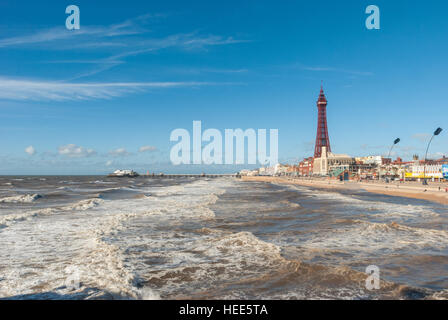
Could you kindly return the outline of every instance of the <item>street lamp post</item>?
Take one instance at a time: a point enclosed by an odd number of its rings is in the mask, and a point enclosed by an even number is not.
[[[430,145],[434,137],[435,136],[439,135],[443,129],[439,127],[434,131],[434,132],[427,146],[427,147],[424,160],[424,168],[423,181],[423,185],[428,185],[426,178],[426,167],[427,155],[429,148]]]
[[[387,159],[388,157],[389,159],[392,150],[394,146],[400,142],[400,138],[396,138],[393,143],[389,150],[388,155]],[[379,180],[381,180],[381,167],[380,165],[379,174]]]
[[[388,158],[389,158],[392,150],[395,145],[400,142],[400,138],[396,138],[393,143],[393,144],[390,149],[388,154]]]

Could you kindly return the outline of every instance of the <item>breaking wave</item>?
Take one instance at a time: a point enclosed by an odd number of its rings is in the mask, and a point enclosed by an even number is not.
[[[30,203],[42,198],[42,196],[38,194],[24,194],[26,195],[21,195],[13,196],[2,198],[0,199],[0,203]]]
[[[104,200],[96,198],[91,199],[82,200],[74,204],[65,206],[57,207],[51,207],[42,209],[34,210],[29,210],[25,212],[5,215],[0,217],[0,227],[4,228],[10,226],[11,224],[23,221],[26,221],[39,216],[44,216],[59,213],[66,211],[84,211],[93,208],[105,202]]]

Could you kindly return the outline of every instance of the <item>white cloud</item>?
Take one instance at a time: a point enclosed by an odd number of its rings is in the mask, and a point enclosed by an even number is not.
[[[91,156],[96,155],[96,151],[92,149],[85,148],[74,144],[70,144],[62,146],[58,147],[59,154],[67,156],[73,158],[78,158],[87,157]]]
[[[32,146],[27,146],[29,147],[25,148],[25,152],[30,155],[34,155],[36,152],[35,148]]]
[[[213,35],[207,36],[199,36],[194,33],[188,34],[177,34],[168,36],[164,38],[148,39],[136,42],[133,40],[123,41],[121,38],[117,43],[109,42],[101,42],[101,46],[97,40],[93,43],[86,42],[75,46],[82,49],[104,46],[115,47],[119,47],[126,43],[125,47],[133,48],[133,50],[129,50],[98,60],[97,61],[97,65],[93,70],[79,74],[74,78],[77,79],[93,75],[107,70],[121,64],[125,63],[125,58],[133,56],[137,56],[142,54],[153,53],[160,50],[170,48],[176,48],[186,50],[197,50],[212,46],[218,46],[235,44],[244,42],[248,42],[248,40],[237,40],[231,37],[225,37]],[[84,63],[82,60],[78,60],[77,63]],[[72,44],[69,49],[73,49],[74,45]],[[92,63],[90,59],[86,63]]]
[[[431,135],[428,133],[417,133],[412,135],[412,138],[420,141],[421,142],[426,142],[430,139]]]
[[[54,29],[49,29],[37,32],[33,34],[23,36],[19,36],[8,38],[0,39],[0,47],[6,47],[23,45],[34,44],[53,41],[57,40],[66,39],[73,36],[75,34],[63,28],[52,28]],[[84,30],[78,34],[85,34]]]
[[[328,72],[343,73],[358,76],[370,76],[374,75],[374,73],[366,71],[349,70],[331,67],[313,66],[307,66],[299,65],[299,69],[300,68],[307,71],[322,72]]]
[[[104,83],[74,83],[34,80],[20,80],[0,77],[0,99],[20,100],[47,101],[87,100],[94,99],[109,99],[121,96],[125,94],[143,90],[149,88],[165,88],[198,86],[211,84],[212,83],[189,82],[138,82]]]
[[[107,166],[111,166],[113,163],[113,161],[112,160],[108,160],[105,165]]]
[[[106,26],[84,26],[75,32],[66,29],[64,26],[47,29],[38,29],[38,31],[32,34],[16,36],[8,38],[0,39],[0,48],[5,47],[43,44],[57,41],[70,40],[73,44],[73,39],[76,38],[78,42],[80,38],[93,40],[104,37],[105,38],[111,38],[120,36],[133,35],[148,31],[141,27],[145,22],[145,21],[154,16],[148,15],[148,14],[127,20],[123,22]]]
[[[118,148],[114,150],[110,150],[109,155],[114,156],[127,156],[131,154],[124,148]]]
[[[195,50],[215,46],[230,45],[250,41],[237,39],[230,36],[212,35],[202,35],[197,32],[172,34],[159,37],[152,37],[152,33],[146,27],[146,23],[164,15],[156,14],[146,14],[114,24],[101,26],[89,26],[83,25],[81,29],[75,31],[67,29],[63,26],[47,29],[39,29],[33,33],[0,39],[0,48],[18,47],[32,49],[42,49],[58,51],[73,51],[74,49],[86,51],[102,51],[101,58],[90,59],[76,59],[45,61],[47,63],[87,64],[88,68],[70,77],[70,81],[94,75],[125,63],[128,57],[151,53],[170,48],[185,50]],[[125,92],[140,90],[144,87],[160,87],[160,83],[139,83],[133,89],[131,83],[127,86],[113,84],[115,88],[104,88],[105,84],[99,84],[103,89],[96,88],[92,90],[89,84],[75,84],[63,82],[55,82],[5,79],[0,77],[0,98],[19,100],[76,100],[120,96]],[[187,86],[194,85],[194,83],[165,82],[164,85],[177,86]],[[7,87],[3,88],[6,83]]]
[[[139,152],[142,152],[153,151],[157,150],[157,148],[153,146],[143,146],[139,148]]]
[[[0,48],[21,47],[34,49],[35,48],[59,51],[73,51],[74,49],[91,51],[100,49],[108,51],[109,55],[96,61],[96,65],[92,70],[82,73],[74,78],[90,76],[124,63],[126,57],[149,53],[169,48],[174,48],[186,50],[201,49],[212,46],[230,45],[250,41],[237,39],[230,36],[210,35],[201,35],[196,32],[186,33],[177,33],[160,37],[146,37],[154,35],[144,26],[150,21],[163,16],[159,14],[145,14],[116,24],[100,26],[89,26],[83,25],[81,29],[75,31],[67,29],[63,26],[47,29],[39,29],[33,33],[0,39]],[[48,61],[52,63],[73,63],[92,64],[92,58],[85,61],[79,60],[71,60]]]
[[[434,153],[428,154],[428,159],[438,159],[443,157],[447,154],[446,153],[440,152],[436,152]]]

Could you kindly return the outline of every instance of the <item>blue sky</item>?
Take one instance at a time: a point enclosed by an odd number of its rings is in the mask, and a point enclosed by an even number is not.
[[[430,133],[439,126],[444,127],[446,113],[448,30],[446,1],[289,1],[279,3],[268,1],[129,1],[124,2],[101,1],[26,1],[0,0],[0,174],[103,174],[118,168],[131,168],[141,171],[189,172],[236,171],[233,167],[205,166],[172,167],[168,154],[174,143],[169,141],[170,132],[178,127],[192,130],[192,120],[201,120],[203,128],[279,129],[279,160],[291,163],[313,153],[317,116],[316,102],[322,79],[328,102],[328,124],[332,151],[353,155],[385,154],[396,136],[402,139],[394,154],[408,159],[414,154],[423,155]],[[71,4],[79,6],[81,14],[81,30],[65,29],[65,7]],[[381,10],[381,30],[366,30],[365,7],[376,4]],[[435,158],[447,153],[448,133],[447,129],[433,141],[430,152]]]

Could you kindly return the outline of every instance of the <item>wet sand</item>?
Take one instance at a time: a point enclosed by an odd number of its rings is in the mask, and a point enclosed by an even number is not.
[[[334,180],[308,180],[295,178],[260,176],[249,177],[245,176],[241,180],[247,181],[270,182],[284,184],[293,184],[317,188],[334,189],[362,189],[372,193],[403,197],[426,200],[443,204],[448,205],[448,192],[445,192],[445,188],[448,187],[448,183],[442,190],[438,190],[438,186],[419,186],[415,184],[399,183],[389,183],[389,184],[373,182],[360,182],[352,181],[342,182]]]

